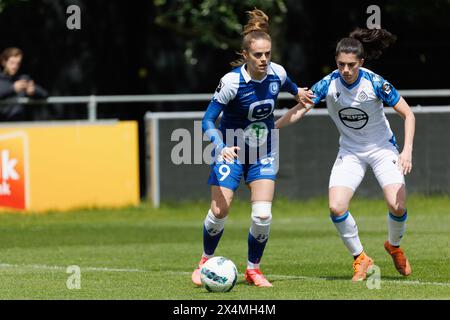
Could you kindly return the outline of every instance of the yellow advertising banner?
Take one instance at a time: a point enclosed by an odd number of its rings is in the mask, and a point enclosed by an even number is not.
[[[78,208],[105,207],[116,207],[139,204],[138,130],[136,121],[108,121],[92,123],[81,122],[58,122],[0,125],[0,210],[18,210],[22,212],[32,211],[67,210]]]

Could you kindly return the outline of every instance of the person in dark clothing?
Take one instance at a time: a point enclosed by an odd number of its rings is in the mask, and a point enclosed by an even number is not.
[[[4,50],[0,56],[0,61],[2,69],[0,73],[0,100],[23,97],[26,97],[40,99],[46,98],[48,95],[47,91],[35,83],[29,76],[18,72],[22,63],[23,53],[21,49],[12,47]],[[32,120],[32,113],[26,111],[25,106],[17,102],[11,102],[11,104],[0,104],[0,121],[21,121]]]

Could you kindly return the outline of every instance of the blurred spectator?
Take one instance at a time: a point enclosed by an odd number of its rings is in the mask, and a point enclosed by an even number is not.
[[[45,98],[49,95],[46,90],[36,84],[29,76],[18,72],[22,63],[23,53],[21,49],[12,47],[4,50],[0,56],[0,61],[2,69],[0,73],[0,99],[16,98],[21,97],[27,97],[39,99]],[[26,110],[25,106],[16,102],[12,102],[11,104],[0,104],[0,121],[21,121],[32,120],[32,113]]]

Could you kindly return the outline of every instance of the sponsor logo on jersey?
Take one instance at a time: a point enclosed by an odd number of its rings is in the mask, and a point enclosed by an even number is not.
[[[245,128],[244,133],[245,140],[246,144],[250,146],[251,147],[257,147],[262,145],[266,142],[268,134],[268,129],[267,125],[263,122],[254,122]]]
[[[269,88],[270,92],[274,95],[278,94],[279,90],[279,86],[278,82],[271,82],[269,86]]]
[[[216,87],[216,92],[219,93],[224,86],[224,83],[221,79],[220,82],[217,88]]]
[[[275,104],[275,101],[272,99],[265,99],[267,100],[257,101],[252,103],[249,107],[248,116],[248,120],[253,121],[258,121],[266,118],[270,116],[273,112]]]
[[[246,97],[250,95],[255,94],[255,91],[252,91],[245,93],[241,96]]]
[[[386,82],[385,81],[382,87],[383,91],[387,94],[389,94],[390,93],[392,89],[392,85],[390,83]]]
[[[272,164],[275,160],[275,158],[273,157],[267,157],[260,160],[261,165],[262,164],[265,165]]]
[[[363,91],[362,90],[358,96],[358,100],[361,102],[365,102],[368,99],[368,95]]]
[[[349,107],[347,108],[341,109],[338,113],[340,119],[343,124],[347,127],[353,129],[361,129],[367,124],[369,117],[367,113],[360,109],[356,108]]]

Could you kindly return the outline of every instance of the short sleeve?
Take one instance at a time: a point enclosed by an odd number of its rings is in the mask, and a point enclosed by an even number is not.
[[[330,74],[325,77],[312,86],[311,89],[316,97],[312,99],[316,105],[318,103],[326,97],[332,78],[332,74]]]
[[[280,65],[273,62],[272,61],[270,65],[273,71],[279,78],[281,82],[281,90],[287,92],[288,92],[293,95],[297,95],[298,93],[298,86],[291,80],[287,74],[287,73],[283,66]]]
[[[371,78],[375,93],[379,99],[380,99],[386,104],[391,107],[396,105],[400,99],[400,95],[393,85],[382,77],[373,73],[372,78]]]
[[[222,77],[214,93],[213,100],[214,100],[221,104],[226,105],[235,98],[239,85],[239,73],[231,72]]]

